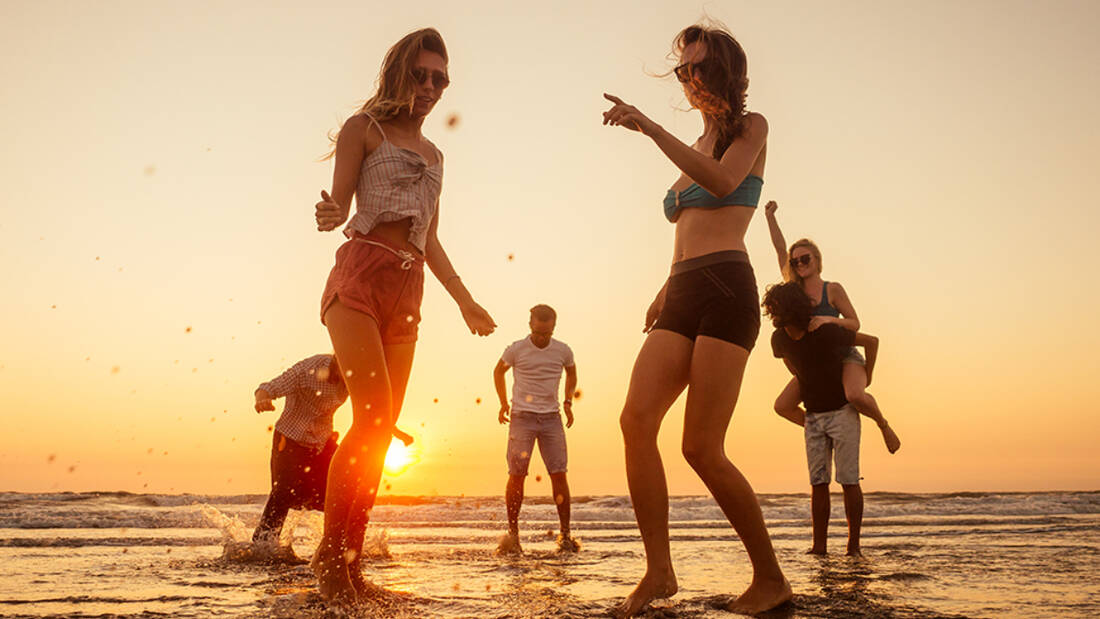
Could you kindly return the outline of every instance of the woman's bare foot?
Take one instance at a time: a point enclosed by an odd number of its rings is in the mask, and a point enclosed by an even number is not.
[[[667,574],[652,577],[648,571],[643,578],[629,596],[613,610],[613,615],[621,619],[633,616],[655,599],[662,599],[672,597],[678,590],[678,585],[674,574],[670,570]]]
[[[897,452],[901,445],[901,442],[899,438],[889,425],[888,423],[884,423],[880,427],[886,446],[890,454]]]
[[[322,541],[311,562],[311,567],[318,580],[318,585],[321,596],[327,601],[334,602],[341,605],[353,605],[356,601],[356,591],[349,575],[348,566],[349,561],[336,545]]]
[[[826,548],[819,548],[815,546],[810,548],[805,554],[819,555],[823,556],[827,554]]]
[[[791,600],[793,595],[789,582],[783,577],[781,581],[769,580],[758,580],[754,579],[749,588],[737,598],[726,605],[726,609],[732,612],[750,615],[755,615],[775,608]]]
[[[862,557],[861,549],[858,546],[853,548],[850,545],[847,549],[846,555],[852,557]]]

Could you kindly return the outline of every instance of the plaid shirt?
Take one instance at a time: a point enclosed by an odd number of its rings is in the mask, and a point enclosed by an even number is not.
[[[328,441],[333,429],[333,416],[336,410],[349,396],[343,379],[334,384],[327,379],[333,355],[319,354],[299,361],[276,378],[258,386],[274,398],[286,397],[284,410],[274,428],[290,439],[307,446],[321,448]]]

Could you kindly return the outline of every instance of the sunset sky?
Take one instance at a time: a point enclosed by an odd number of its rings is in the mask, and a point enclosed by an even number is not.
[[[674,35],[706,14],[728,25],[749,56],[749,108],[765,114],[771,126],[762,203],[774,198],[788,241],[811,236],[824,251],[825,279],[845,285],[864,327],[883,342],[872,391],[904,443],[898,455],[888,455],[873,425],[863,424],[863,489],[905,491],[1098,489],[1100,417],[1097,250],[1100,143],[1100,2],[953,2],[472,2],[332,3],[320,8],[262,2],[72,2],[0,1],[0,291],[0,491],[116,490],[221,494],[265,492],[273,414],[252,411],[253,389],[302,357],[332,350],[318,317],[320,293],[343,235],[316,231],[312,207],[331,180],[327,134],[369,97],[385,50],[408,31],[434,25],[449,46],[451,85],[423,129],[446,155],[439,236],[467,286],[500,326],[488,339],[471,336],[438,281],[427,280],[417,356],[400,425],[416,437],[421,461],[391,481],[393,494],[499,494],[504,487],[506,428],[497,424],[491,371],[505,346],[526,334],[527,308],[547,302],[560,313],[556,336],[574,349],[582,392],[568,437],[573,494],[627,494],[618,421],[647,306],[669,271],[673,228],[663,217],[660,200],[679,172],[644,135],[600,125],[604,91],[620,96],[690,144],[702,129],[673,78],[661,78]],[[808,485],[801,431],[771,412],[789,374],[770,354],[766,323],[750,360],[726,451],[760,492],[803,492]],[[683,398],[666,419],[660,442],[673,494],[706,492],[679,454]],[[746,240],[761,289],[780,278],[761,207]],[[538,494],[542,462],[535,458],[527,493]],[[335,417],[338,431],[351,423],[346,405]]]

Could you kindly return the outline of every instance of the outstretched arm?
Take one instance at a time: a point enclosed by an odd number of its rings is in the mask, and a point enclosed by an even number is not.
[[[686,175],[711,194],[717,196],[726,196],[737,188],[750,172],[766,142],[768,127],[765,117],[757,113],[750,113],[746,117],[742,136],[734,141],[719,160],[696,150],[683,142],[641,113],[638,109],[615,96],[605,93],[604,97],[615,104],[604,115],[604,124],[620,126],[640,132],[651,138],[667,157]]]
[[[255,392],[255,402],[254,407],[257,413],[268,411],[274,411],[275,407],[272,401],[274,399],[271,394],[262,388],[258,388]]]
[[[856,333],[854,343],[855,345],[864,347],[866,360],[867,386],[871,384],[873,370],[877,357],[879,343],[879,339],[874,336],[862,333]]]
[[[505,375],[509,367],[503,360],[499,360],[493,372],[494,384],[495,388],[500,404],[500,409],[498,415],[498,422],[502,424],[509,422],[510,407],[507,399]]]
[[[266,411],[274,411],[273,399],[286,396],[298,389],[300,379],[306,370],[306,361],[304,360],[296,363],[274,379],[260,384],[255,392],[255,409],[258,413]]]
[[[486,310],[476,303],[458,275],[437,237],[439,211],[438,207],[429,227],[425,250],[426,261],[432,272],[459,306],[463,318],[471,332],[480,335],[488,335],[494,331],[496,324]]]
[[[785,279],[788,267],[788,255],[786,243],[775,214],[778,207],[777,203],[773,200],[768,202],[765,206],[765,212],[771,240],[777,255],[778,263],[781,277]]]

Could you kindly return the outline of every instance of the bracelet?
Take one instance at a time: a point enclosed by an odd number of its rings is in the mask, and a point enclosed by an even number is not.
[[[445,280],[444,280],[443,284],[445,288],[449,285],[450,281],[454,279],[461,279],[459,275],[457,273],[450,276]]]

